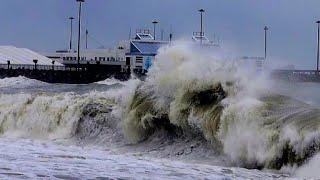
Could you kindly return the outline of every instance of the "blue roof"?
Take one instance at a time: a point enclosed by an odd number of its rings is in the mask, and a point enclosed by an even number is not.
[[[164,42],[147,42],[135,41],[130,42],[132,43],[130,51],[130,54],[134,54],[149,55],[156,55],[158,50],[161,46],[168,44]]]

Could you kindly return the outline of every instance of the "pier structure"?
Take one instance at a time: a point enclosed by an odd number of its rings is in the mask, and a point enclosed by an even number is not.
[[[320,82],[320,78],[319,71],[315,70],[290,70],[280,69],[276,69],[271,72],[271,77],[275,79],[287,81],[294,82],[315,82],[319,83]]]
[[[77,65],[76,52],[73,52],[73,57],[69,56],[67,60],[65,56],[66,61],[74,60],[71,64],[73,63],[73,65],[68,64],[66,65],[56,58],[56,59],[49,58],[40,54],[25,48],[18,48],[11,46],[0,46],[0,78],[11,77],[24,76],[29,78],[51,83],[60,83],[81,84],[85,84],[100,81],[112,77],[122,80],[125,80],[129,78],[129,73],[123,69],[124,61],[112,61],[110,58],[110,62],[103,62],[104,64],[107,63],[107,65],[100,65],[98,61],[93,64],[89,64],[85,62],[81,61],[81,68],[78,72]]]

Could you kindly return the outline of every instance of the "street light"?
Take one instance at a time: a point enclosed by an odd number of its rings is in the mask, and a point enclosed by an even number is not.
[[[154,26],[154,40],[156,40],[156,24],[160,23],[159,22],[155,20],[152,22]]]
[[[200,40],[202,45],[203,35],[204,37],[203,26],[203,13],[206,11],[203,9],[201,9],[197,11],[201,12],[200,13],[200,18],[201,16],[200,23],[200,33],[201,39]]]
[[[264,28],[264,57],[265,61],[267,57],[267,32],[269,29],[266,25]]]
[[[319,26],[320,22],[320,21],[316,21],[317,25],[318,25],[317,38],[317,45],[318,43],[317,50],[317,74],[319,74],[319,50],[320,46],[319,48],[320,44],[320,24]]]
[[[37,70],[37,66],[38,60],[36,59],[33,60],[34,64],[34,70]]]
[[[77,0],[75,1],[79,2],[79,6],[78,21],[78,41],[77,56],[77,70],[79,70],[80,64],[80,44],[81,28],[81,13],[82,3],[86,1],[84,0]]]
[[[74,17],[69,17],[70,23],[70,38],[69,49],[72,50],[72,46],[73,32],[73,23]]]
[[[7,61],[7,67],[9,71],[10,68],[10,60]]]
[[[55,62],[56,61],[52,60],[52,70],[54,70],[54,66]]]
[[[86,49],[88,49],[88,35],[89,33],[87,29],[86,30]]]

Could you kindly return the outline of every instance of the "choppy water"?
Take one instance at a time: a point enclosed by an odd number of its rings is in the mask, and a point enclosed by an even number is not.
[[[149,158],[133,154],[117,154],[109,150],[101,150],[93,148],[83,148],[75,146],[60,145],[49,142],[36,141],[21,139],[0,139],[0,178],[3,179],[91,179],[183,179],[224,179],[273,178],[285,177],[280,175],[274,175],[258,171],[235,168],[228,168],[199,164],[194,164],[178,161],[174,161],[162,159]]]
[[[213,57],[192,52],[187,46],[178,46],[167,49],[162,49],[158,57],[161,61],[155,64],[145,81],[134,79],[124,83],[113,79],[87,85],[49,84],[21,77],[15,78],[0,79],[0,179],[275,179],[298,178],[319,178],[320,174],[316,170],[320,165],[319,155],[320,141],[320,100],[316,94],[320,89],[320,84],[308,83],[292,84],[272,81],[261,75],[256,77],[241,69],[237,64],[215,61]]]
[[[21,134],[12,132],[8,132],[0,138],[0,179],[114,179],[218,179],[279,178],[288,177],[284,175],[268,173],[256,170],[248,170],[240,168],[231,168],[220,166],[214,166],[203,159],[204,163],[192,161],[186,156],[179,159],[171,157],[177,154],[172,148],[177,148],[181,152],[187,148],[181,143],[175,147],[170,147],[170,144],[164,145],[169,149],[161,148],[152,151],[151,145],[132,146],[121,140],[117,142],[113,142],[112,135],[106,134],[106,140],[100,140],[96,143],[91,143],[84,145],[78,142],[76,138],[58,139],[53,138],[49,140],[40,136],[35,137],[31,136],[27,137]],[[119,82],[98,85],[94,84],[85,86],[83,85],[63,85],[59,84],[53,85],[40,82],[22,77],[0,80],[1,83],[5,82],[4,86],[0,87],[1,97],[6,96],[14,99],[15,96],[29,96],[26,94],[33,94],[37,97],[42,96],[56,96],[61,94],[76,93],[74,96],[81,95],[92,92],[100,94],[95,88],[99,86],[99,90],[105,93],[112,89],[116,89],[121,86]],[[171,156],[166,155],[171,153],[175,154]],[[6,81],[15,82],[11,84]],[[15,91],[10,91],[11,87]],[[165,155],[165,159],[160,157]]]

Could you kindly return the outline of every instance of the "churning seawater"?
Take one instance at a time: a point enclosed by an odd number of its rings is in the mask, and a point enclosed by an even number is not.
[[[273,179],[296,178],[319,178],[320,158],[318,154],[320,145],[320,100],[316,94],[320,89],[320,85],[315,83],[295,83],[277,82],[269,79],[267,74],[252,72],[239,61],[223,61],[209,53],[200,51],[189,45],[177,43],[170,47],[161,48],[157,59],[144,82],[134,78],[126,82],[122,82],[112,79],[87,85],[49,84],[21,77],[0,79],[0,179]]]
[[[249,170],[238,168],[231,168],[213,165],[204,157],[209,154],[215,156],[207,149],[202,149],[199,156],[200,160],[196,160],[197,156],[193,155],[191,147],[203,142],[197,138],[194,142],[182,138],[176,142],[169,139],[161,139],[155,136],[157,140],[153,140],[136,145],[130,145],[124,138],[121,132],[112,122],[106,123],[103,118],[84,115],[82,111],[91,111],[91,113],[108,113],[113,103],[107,99],[125,86],[123,82],[112,80],[86,85],[49,84],[21,77],[9,78],[0,80],[1,117],[0,160],[0,179],[229,179],[266,178],[287,177],[282,175],[271,174],[255,170]],[[87,129],[74,133],[78,121],[83,121],[85,117],[89,122],[93,118],[100,119],[102,124],[107,123],[101,126],[85,124]],[[220,158],[211,162],[220,164]],[[101,107],[102,103],[107,107]],[[69,122],[60,122],[56,121],[71,121]]]

